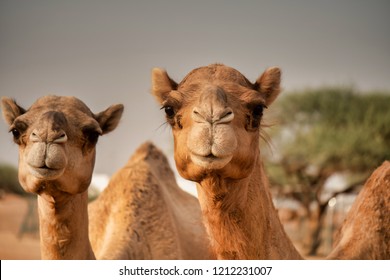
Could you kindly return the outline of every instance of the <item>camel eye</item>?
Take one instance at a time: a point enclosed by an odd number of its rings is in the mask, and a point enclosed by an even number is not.
[[[246,117],[246,129],[249,131],[254,131],[258,129],[261,123],[261,119],[263,115],[264,108],[268,108],[265,105],[257,103],[253,104],[249,104],[248,107],[248,113]]]
[[[98,139],[101,134],[101,133],[94,128],[92,127],[87,127],[83,129],[83,133],[85,138],[90,145],[95,145],[97,143]]]
[[[96,144],[100,135],[98,132],[95,131],[88,134],[88,141],[92,144]]]
[[[21,134],[19,130],[15,128],[14,127],[11,131],[11,133],[12,133],[15,140],[17,140],[20,136]]]
[[[15,143],[20,144],[21,144],[21,141],[22,135],[27,129],[27,124],[21,121],[15,121],[15,122],[11,127],[9,131],[10,132],[12,133],[14,140]]]
[[[256,105],[253,109],[252,113],[253,117],[257,119],[261,117],[263,114],[264,106],[262,105]]]
[[[95,145],[97,142],[100,135],[97,131],[91,131],[87,133],[86,132],[87,139],[90,144]]]
[[[175,112],[172,106],[166,106],[162,107],[164,108],[166,115],[169,118],[173,118],[175,114]]]

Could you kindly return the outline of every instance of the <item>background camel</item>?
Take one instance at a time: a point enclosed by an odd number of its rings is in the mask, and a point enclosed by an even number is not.
[[[379,167],[375,170],[365,184],[348,213],[335,242],[335,247],[327,258],[330,259],[390,259],[390,162],[386,161]]]
[[[140,148],[127,165],[116,174],[106,190],[102,194],[90,207],[90,229],[88,234],[88,204],[87,189],[90,183],[95,159],[96,144],[99,136],[109,132],[116,128],[123,111],[123,105],[115,105],[98,114],[93,114],[84,103],[73,97],[48,96],[37,100],[27,111],[9,98],[2,98],[2,109],[4,118],[9,125],[15,141],[19,146],[19,180],[26,191],[38,194],[38,207],[40,224],[41,256],[45,259],[92,259],[96,257],[102,258],[208,258],[206,235],[200,222],[201,216],[199,206],[196,199],[186,194],[178,188],[166,160],[160,152],[148,143]]]
[[[167,121],[171,125],[174,138],[175,161],[179,172],[184,178],[197,182],[197,189],[205,224],[211,239],[211,246],[218,259],[300,259],[301,257],[285,233],[273,204],[260,156],[259,144],[261,121],[263,110],[273,102],[280,92],[280,69],[275,67],[268,69],[252,84],[240,73],[234,69],[220,64],[214,64],[193,70],[178,84],[170,78],[164,70],[156,68],[152,73],[153,94],[165,110]]]
[[[101,193],[97,200],[91,203],[89,208],[90,218],[90,238],[97,258],[106,259],[206,259],[211,258],[208,238],[203,223],[199,203],[196,198],[179,188],[174,175],[165,156],[152,144],[147,142],[140,146],[125,166],[112,177],[107,188]]]

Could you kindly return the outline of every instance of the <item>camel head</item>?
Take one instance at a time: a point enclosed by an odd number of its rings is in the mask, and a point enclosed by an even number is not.
[[[198,182],[210,175],[234,179],[240,179],[249,176],[259,155],[259,144],[261,121],[263,110],[273,102],[280,92],[280,69],[276,67],[267,69],[254,83],[249,82],[244,76],[235,69],[219,64],[214,64],[209,66],[198,68],[192,71],[179,83],[173,81],[163,69],[155,68],[152,72],[152,92],[165,111],[167,120],[171,126],[174,138],[175,159],[178,170],[184,178]]]
[[[2,98],[1,104],[4,118],[10,127],[9,131],[13,134],[14,141],[19,147],[19,180],[25,191],[40,194],[53,194],[58,191],[72,195],[83,192],[87,189],[90,183],[95,160],[95,147],[99,136],[107,133],[115,129],[121,117],[123,110],[123,105],[113,105],[101,113],[93,114],[87,106],[77,98],[71,97],[46,96],[39,99],[27,110],[18,105],[14,100],[6,97]]]

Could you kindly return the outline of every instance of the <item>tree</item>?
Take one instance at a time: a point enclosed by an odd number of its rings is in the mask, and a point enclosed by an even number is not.
[[[322,88],[286,94],[275,105],[275,113],[281,124],[271,131],[272,135],[272,142],[280,153],[275,155],[273,164],[269,166],[270,180],[286,193],[300,202],[304,206],[309,217],[316,214],[317,219],[317,226],[312,235],[312,244],[308,254],[315,254],[321,242],[320,235],[324,215],[330,198],[334,197],[337,193],[323,200],[322,196],[325,183],[330,176],[336,172],[348,172],[353,175],[354,180],[345,191],[350,191],[364,182],[370,173],[385,160],[390,158],[390,94],[385,92],[369,93],[361,93],[351,88],[335,88],[326,87]],[[312,212],[309,206],[314,201],[317,206],[317,213]],[[291,188],[286,192],[286,184]]]
[[[18,172],[16,168],[10,165],[4,164],[0,164],[0,191],[6,192],[9,193],[13,193],[24,196],[29,195],[23,189],[20,184],[18,180]]]

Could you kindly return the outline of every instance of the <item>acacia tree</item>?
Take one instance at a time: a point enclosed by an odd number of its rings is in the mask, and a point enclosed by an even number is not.
[[[312,243],[308,253],[315,255],[321,243],[320,234],[329,199],[340,193],[335,193],[326,199],[321,199],[324,188],[324,184],[330,176],[336,172],[347,172],[357,175],[351,185],[341,192],[348,192],[363,183],[369,174],[386,159],[390,159],[390,94],[385,92],[360,93],[350,88],[322,88],[286,94],[275,104],[277,117],[282,122],[271,130],[272,136],[272,142],[280,154],[273,158],[273,164],[268,166],[271,181],[282,190],[288,182],[290,189],[287,194],[296,199],[304,206],[309,217],[313,216],[317,217],[317,225],[312,234]],[[314,201],[317,207],[315,213],[308,207]]]

